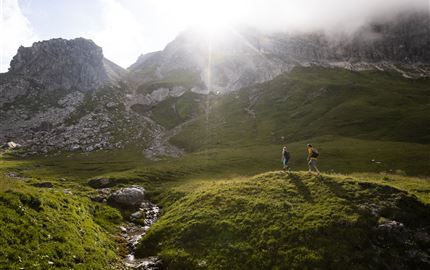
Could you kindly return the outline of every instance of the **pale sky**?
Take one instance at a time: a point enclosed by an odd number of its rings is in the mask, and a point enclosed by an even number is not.
[[[395,12],[411,8],[427,10],[430,15],[429,0],[0,0],[0,72],[6,72],[10,61],[20,45],[29,46],[36,41],[60,37],[69,39],[79,37],[92,39],[103,48],[104,56],[125,68],[135,62],[140,54],[163,49],[166,44],[175,38],[179,32],[191,26],[201,27],[205,31],[215,31],[219,26],[238,23],[260,28],[265,30],[314,29],[314,28],[343,30],[350,31],[358,27],[371,17],[394,14]]]

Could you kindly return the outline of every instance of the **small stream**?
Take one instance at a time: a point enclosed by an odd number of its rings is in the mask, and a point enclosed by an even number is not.
[[[160,212],[160,208],[156,205],[148,201],[144,201],[140,206],[139,210],[144,216],[144,224],[143,226],[139,224],[131,222],[126,222],[121,228],[122,231],[121,236],[126,240],[128,249],[128,254],[124,260],[124,265],[131,269],[146,270],[155,270],[160,269],[161,261],[158,257],[135,258],[135,250],[137,245],[139,241],[145,234],[154,222],[159,218]]]

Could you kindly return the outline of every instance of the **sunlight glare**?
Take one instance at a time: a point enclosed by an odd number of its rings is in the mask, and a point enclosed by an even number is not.
[[[169,6],[174,10],[176,16],[180,16],[179,20],[186,27],[192,27],[208,34],[212,35],[223,31],[224,28],[230,27],[236,23],[241,21],[248,7],[247,1],[239,0],[235,1],[223,0],[219,0],[215,1],[211,0],[185,0],[181,1],[174,1],[176,2],[173,6]]]

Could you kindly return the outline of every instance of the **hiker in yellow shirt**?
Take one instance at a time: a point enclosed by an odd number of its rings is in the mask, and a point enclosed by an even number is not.
[[[311,144],[307,144],[308,157],[307,157],[309,168],[308,172],[311,174],[312,174],[312,169],[314,169],[319,177],[320,173],[320,172],[317,167],[317,160],[319,155],[318,150],[314,148]]]

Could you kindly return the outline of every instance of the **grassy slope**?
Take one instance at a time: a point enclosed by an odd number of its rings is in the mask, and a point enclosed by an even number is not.
[[[191,151],[209,147],[228,147],[259,144],[278,144],[328,135],[383,141],[398,141],[418,143],[426,143],[430,142],[428,121],[430,81],[428,79],[410,80],[403,78],[398,74],[379,72],[354,72],[341,69],[297,68],[291,72],[280,76],[269,82],[222,96],[212,96],[208,98],[210,113],[203,116],[174,138],[172,142]],[[255,117],[249,113],[249,109],[255,113]]]
[[[190,119],[201,112],[202,109],[200,103],[204,96],[202,95],[191,92],[186,92],[180,97],[170,97],[154,106],[151,111],[151,118],[155,120],[156,122],[169,129],[173,128],[178,125]]]
[[[127,150],[108,155],[104,152],[23,160],[3,159],[3,171],[14,171],[26,176],[32,176],[34,181],[45,179],[53,181],[63,177],[68,181],[55,185],[75,189],[77,194],[86,195],[89,189],[84,184],[88,178],[103,176],[119,179],[122,186],[134,183],[144,185],[148,190],[148,196],[163,207],[164,214],[142,243],[140,254],[158,254],[173,267],[210,268],[214,269],[232,267],[227,262],[234,260],[234,265],[248,268],[252,265],[258,269],[283,265],[298,268],[313,268],[316,264],[336,269],[343,263],[357,263],[357,268],[368,266],[365,261],[374,256],[379,249],[355,250],[375,240],[367,235],[379,220],[358,211],[356,206],[359,201],[380,203],[388,200],[392,194],[401,193],[412,204],[394,213],[390,213],[384,218],[392,218],[414,227],[429,223],[427,206],[421,204],[430,204],[429,179],[387,174],[377,174],[327,175],[324,181],[298,173],[291,177],[279,172],[269,173],[255,177],[251,176],[280,166],[278,146],[225,150],[214,149],[189,155],[179,160],[165,160],[157,163],[145,160],[140,153]],[[393,241],[394,246],[385,252],[387,260],[402,255],[402,244]],[[383,186],[362,187],[359,182],[372,182]],[[397,190],[391,189],[385,186],[395,187],[417,197],[419,201]],[[103,252],[113,246],[95,247],[94,253]],[[70,219],[69,212],[63,212],[62,219]],[[59,243],[50,242],[52,249]],[[380,262],[368,262],[376,267]],[[297,163],[296,167],[304,167],[303,163]],[[414,216],[403,216],[412,211]],[[303,150],[301,142],[296,149]],[[308,245],[311,238],[316,244]],[[15,254],[21,254],[17,247]],[[79,200],[80,204],[88,202]]]
[[[74,183],[66,183],[52,177],[26,177],[21,173],[22,178],[9,177],[4,174],[8,172],[19,172],[18,168],[28,169],[29,165],[35,164],[28,162],[5,161],[0,156],[0,269],[109,269],[120,261],[118,245],[112,236],[116,226],[122,221],[122,217],[118,210],[99,203],[92,202],[86,197],[81,196],[85,189]],[[54,188],[50,189],[33,187],[31,184],[48,180],[54,184]],[[74,194],[67,194],[64,189],[70,190]]]
[[[149,191],[148,196],[164,208],[164,215],[142,242],[141,254],[158,254],[173,267],[224,268],[234,265],[260,269],[286,265],[292,268],[339,268],[354,263],[358,268],[377,267],[382,262],[371,260],[376,257],[396,263],[404,254],[405,247],[395,241],[379,256],[378,244],[370,233],[380,220],[359,211],[356,206],[364,201],[380,203],[398,195],[410,203],[386,213],[384,217],[401,221],[411,228],[428,224],[430,193],[428,179],[407,177],[402,175],[429,175],[428,98],[428,80],[408,81],[396,75],[370,72],[356,73],[342,70],[298,69],[261,86],[258,98],[248,89],[223,96],[211,96],[200,105],[209,104],[212,109],[171,141],[193,152],[179,160],[166,159],[160,162],[152,162],[144,159],[137,149],[128,149],[111,153],[71,154],[54,157],[20,160],[1,158],[0,170],[2,218],[10,222],[11,230],[23,233],[27,243],[0,249],[16,264],[20,255],[24,266],[34,262],[46,267],[48,257],[58,266],[89,266],[95,269],[118,258],[107,229],[113,228],[118,213],[111,208],[93,210],[94,205],[85,198],[91,191],[84,183],[90,178],[100,176],[118,178],[121,185],[136,183],[144,185]],[[322,170],[333,173],[321,181],[298,173],[289,177],[277,171],[254,177],[252,175],[280,168],[280,149],[283,143],[288,142],[292,156],[291,165],[296,170],[306,169],[304,145],[310,141],[316,144],[321,153],[319,165]],[[178,105],[175,112],[153,114],[167,127],[171,127],[204,110],[191,110],[197,101],[190,95],[173,101]],[[38,226],[44,222],[44,215],[53,220],[45,230],[62,234],[63,220],[68,220],[71,227],[64,243],[25,236],[24,224],[29,226],[28,230],[43,235],[43,230]],[[83,255],[77,245],[96,238],[105,241],[103,245],[95,245]],[[35,189],[28,184],[46,180],[54,182],[54,190]],[[1,176],[7,171],[17,172],[30,179],[21,183]],[[26,198],[38,198],[43,209],[31,209]],[[76,224],[84,224],[86,235],[81,235]],[[64,195],[63,188],[71,189],[76,196]],[[244,110],[248,107],[256,113],[255,119]],[[26,208],[25,214],[19,217],[19,206]],[[64,252],[64,259],[59,261],[57,252]],[[378,185],[364,186],[360,182],[370,182]],[[66,204],[71,211],[59,211]],[[377,246],[365,249],[370,242]],[[172,113],[183,114],[172,119]],[[74,261],[77,254],[81,264]],[[57,180],[61,178],[66,178],[65,183]],[[167,101],[164,107],[172,107]],[[388,187],[405,191],[410,195]]]
[[[389,237],[383,241],[379,241],[383,236],[374,229],[386,219],[402,222],[409,229],[425,227],[430,223],[430,207],[401,191],[385,186],[362,183],[355,178],[345,181],[337,177],[325,176],[323,180],[301,173],[287,174],[283,172],[271,172],[249,178],[236,178],[223,181],[200,181],[188,183],[172,189],[170,194],[164,199],[171,202],[165,209],[166,214],[153,227],[141,243],[140,252],[146,255],[160,255],[169,265],[169,269],[342,269],[346,266],[353,269],[388,268],[393,266],[408,267],[425,267],[413,258],[407,259],[406,250],[417,247],[421,244],[412,239],[406,244]],[[380,216],[374,217],[364,208],[369,205],[377,205],[380,209]]]
[[[227,149],[209,149],[189,154],[179,160],[169,159],[157,163],[145,159],[140,152],[132,148],[119,151],[112,155],[107,152],[100,152],[89,154],[73,154],[69,156],[61,156],[37,160],[43,162],[44,166],[33,169],[31,173],[43,176],[54,174],[62,175],[70,179],[79,180],[97,176],[114,175],[118,177],[137,178],[145,178],[147,174],[152,181],[154,172],[159,174],[163,181],[170,179],[169,173],[175,177],[186,176],[191,173],[203,177],[222,177],[234,175],[250,175],[276,169],[281,167],[281,145],[257,145]],[[314,140],[321,153],[319,161],[319,166],[323,171],[330,172],[352,173],[359,172],[394,173],[405,173],[409,175],[430,175],[430,169],[427,165],[429,161],[427,154],[430,150],[428,145],[394,142],[382,142],[343,138],[330,139],[333,137],[322,137]],[[293,170],[303,170],[307,169],[305,141],[290,144],[291,159],[290,164]],[[371,162],[372,158],[381,164]]]

